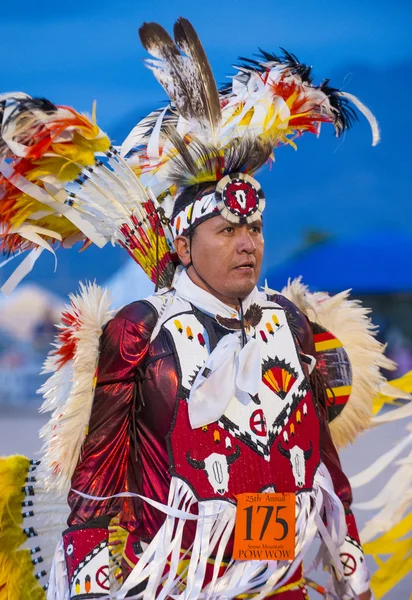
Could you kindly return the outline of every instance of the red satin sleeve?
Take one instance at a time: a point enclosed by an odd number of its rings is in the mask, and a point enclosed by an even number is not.
[[[71,510],[68,522],[69,526],[80,524],[104,516],[115,516],[121,508],[123,518],[131,520],[131,526],[136,526],[137,514],[130,499],[114,499],[103,501],[85,499],[78,494],[74,490],[93,496],[108,496],[127,491],[138,492],[140,472],[138,461],[138,453],[131,449],[130,427],[133,422],[136,409],[135,378],[136,368],[142,365],[148,350],[151,334],[155,326],[157,315],[153,307],[142,300],[123,308],[106,326],[101,337],[96,389],[89,424],[88,434],[83,444],[80,458],[72,479],[72,488],[67,499]]]

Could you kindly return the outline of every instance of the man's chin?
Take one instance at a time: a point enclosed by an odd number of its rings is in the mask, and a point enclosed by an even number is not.
[[[253,290],[256,284],[255,280],[249,282],[245,282],[241,285],[234,285],[230,291],[226,294],[234,299],[244,298],[250,294]]]

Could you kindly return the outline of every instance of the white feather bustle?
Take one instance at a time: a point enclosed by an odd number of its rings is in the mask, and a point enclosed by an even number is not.
[[[53,350],[49,353],[42,372],[51,374],[39,391],[43,396],[44,401],[40,410],[44,412],[52,412],[51,418],[40,432],[40,437],[44,439],[40,469],[40,473],[45,489],[64,497],[69,492],[71,478],[78,461],[82,445],[87,432],[94,394],[94,381],[99,355],[99,341],[103,327],[115,313],[110,308],[110,298],[107,290],[101,288],[94,283],[80,284],[80,294],[70,296],[71,304],[65,308],[75,321],[75,325],[60,324],[59,329],[70,334],[76,345],[74,358],[59,368],[59,357],[58,351],[62,346],[62,342],[57,338]]]
[[[313,322],[317,323],[335,335],[342,343],[348,355],[351,364],[353,377],[352,390],[349,400],[343,411],[330,423],[333,441],[337,447],[341,448],[354,441],[358,434],[368,428],[372,417],[373,400],[387,381],[380,371],[381,368],[391,370],[395,369],[395,363],[384,355],[385,346],[376,339],[376,328],[369,317],[370,310],[362,306],[360,301],[349,299],[349,290],[330,296],[322,292],[310,293],[299,277],[288,284],[281,293],[290,300]],[[394,387],[394,398],[397,393]]]

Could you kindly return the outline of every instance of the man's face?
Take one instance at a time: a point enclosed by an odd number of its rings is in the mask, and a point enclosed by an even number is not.
[[[240,225],[231,223],[219,215],[205,221],[196,227],[192,240],[191,247],[188,237],[179,236],[175,241],[176,250],[183,265],[187,266],[191,261],[193,266],[188,268],[188,274],[195,283],[213,294],[223,301],[230,304],[237,304],[237,300],[246,296],[252,291],[257,282],[260,272],[263,255],[264,243],[262,232],[262,220],[250,224]]]

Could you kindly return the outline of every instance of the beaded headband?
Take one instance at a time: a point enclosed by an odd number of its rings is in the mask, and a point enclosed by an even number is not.
[[[187,234],[204,221],[219,214],[232,223],[240,224],[253,222],[260,219],[265,206],[265,199],[263,191],[259,183],[249,175],[241,173],[234,173],[224,177],[218,182],[215,191],[196,197],[194,201],[177,214],[170,223],[174,237]]]

